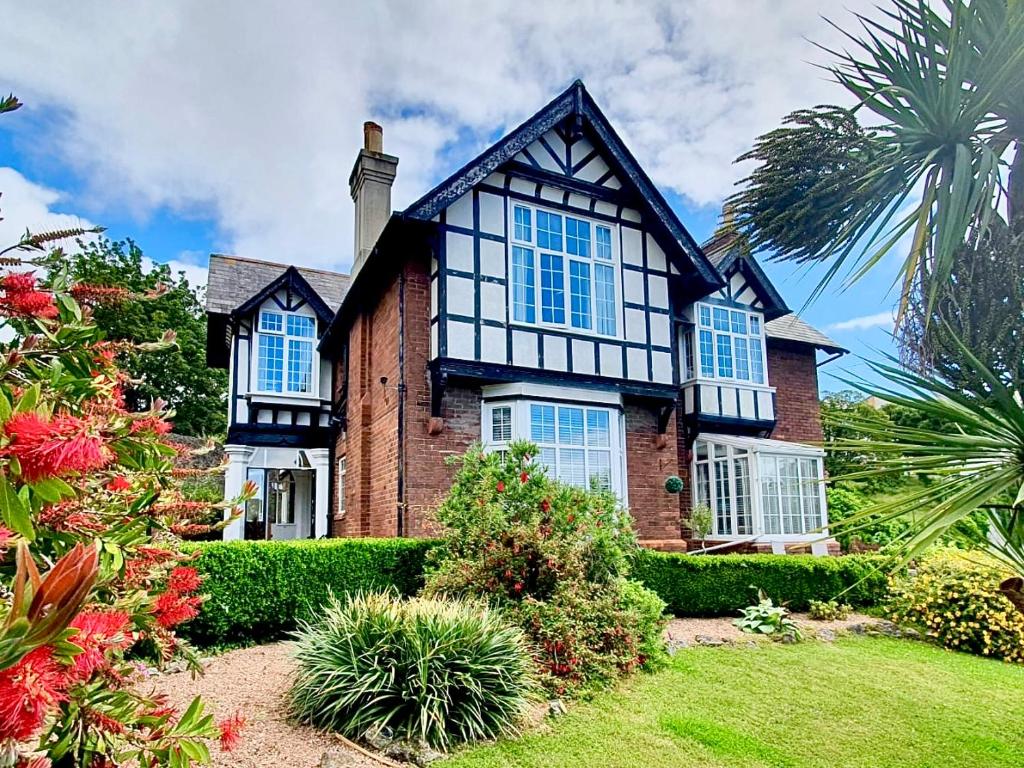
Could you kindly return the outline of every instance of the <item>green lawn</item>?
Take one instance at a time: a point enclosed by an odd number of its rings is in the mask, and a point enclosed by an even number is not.
[[[515,740],[468,749],[441,764],[445,768],[504,768],[508,766],[547,768],[647,768],[699,766],[736,768],[785,767],[884,767],[992,768],[1024,765],[1024,668],[905,641],[874,638],[844,638],[833,644],[811,642],[790,646],[771,644],[759,649],[695,648],[679,652],[665,671],[639,677],[620,690],[578,705],[544,731]]]

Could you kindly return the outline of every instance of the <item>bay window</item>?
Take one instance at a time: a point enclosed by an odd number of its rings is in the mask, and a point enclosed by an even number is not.
[[[569,484],[584,488],[595,487],[621,493],[622,483],[621,413],[618,409],[577,404],[528,400],[502,401],[484,404],[483,439],[488,451],[504,451],[512,440],[528,440],[539,447],[538,461],[552,477]]]
[[[510,299],[513,320],[518,323],[539,324],[595,332],[601,335],[615,337],[619,331],[618,269],[612,227],[566,214],[557,213],[517,203],[513,208],[512,229]]]
[[[702,378],[731,380],[762,384],[766,383],[764,359],[763,316],[759,313],[698,303],[696,307],[696,332],[698,361],[693,360],[694,349],[692,331],[684,335],[684,353],[687,358],[685,365],[687,372],[696,368]]]
[[[315,352],[316,320],[310,316],[263,310],[259,315],[256,337],[256,390],[260,392],[305,395],[315,393]]]

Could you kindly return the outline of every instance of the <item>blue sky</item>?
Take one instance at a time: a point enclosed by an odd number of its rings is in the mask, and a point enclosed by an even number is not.
[[[517,4],[454,2],[440,15],[421,4],[393,0],[346,8],[316,0],[294,3],[285,18],[273,2],[183,3],[97,4],[15,8],[0,35],[0,91],[14,91],[28,106],[0,119],[0,236],[6,241],[24,229],[81,221],[103,224],[112,238],[133,237],[155,261],[170,262],[200,281],[208,252],[226,252],[336,269],[346,269],[351,257],[352,212],[346,182],[365,118],[385,125],[385,149],[401,157],[393,204],[401,208],[548,100],[579,75],[699,242],[713,231],[723,198],[745,171],[731,162],[792,109],[846,99],[810,62],[821,58],[809,41],[829,43],[837,39],[819,13],[849,22],[849,14],[822,0],[589,3],[560,7],[529,1]],[[871,356],[892,349],[888,331],[897,253],[879,269],[845,293],[837,287],[803,308],[822,272],[768,262],[765,268],[793,309],[855,353]],[[822,369],[822,390],[843,388],[830,374],[865,370],[851,357]]]

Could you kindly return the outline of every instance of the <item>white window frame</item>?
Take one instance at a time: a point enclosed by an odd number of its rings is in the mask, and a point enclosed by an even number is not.
[[[337,513],[338,517],[344,516],[346,510],[345,493],[345,489],[347,465],[347,456],[342,456],[337,461],[337,476],[336,480],[337,500]]]
[[[583,449],[589,462],[589,450],[608,450],[610,454],[611,489],[625,504],[627,494],[623,414],[621,407],[599,400],[588,402],[577,400],[543,399],[532,397],[502,397],[483,401],[481,416],[481,441],[486,451],[505,451],[511,441],[522,440],[536,442],[531,440],[531,405],[550,406],[556,408],[556,442],[552,444],[544,443],[544,447]],[[584,430],[588,429],[586,410],[608,412],[609,444],[607,449],[588,446],[585,437],[583,446],[558,443],[558,407],[578,408],[584,411]],[[508,408],[511,418],[511,428],[508,439],[495,439],[492,429],[495,410]]]
[[[570,333],[589,335],[612,340],[625,338],[623,293],[619,227],[617,223],[592,218],[583,213],[555,209],[510,198],[508,227],[507,300],[509,322],[514,325],[533,328],[538,327],[556,329]],[[564,323],[544,322],[542,305],[541,252],[562,257]],[[514,247],[528,248],[532,252],[534,281],[533,292],[535,321],[517,320],[515,316],[513,270]],[[591,321],[591,329],[572,326],[571,261],[589,265],[590,281],[589,313]],[[615,334],[597,332],[596,265],[611,267],[614,280],[614,310]],[[537,245],[537,212],[560,216],[562,223],[562,250],[542,249]],[[588,223],[590,230],[590,257],[582,257],[568,253],[566,218],[571,218]],[[515,219],[516,207],[530,211],[530,240],[517,239]],[[611,260],[597,257],[597,227],[610,229]]]
[[[301,310],[288,311],[265,305],[255,314],[251,336],[250,361],[251,392],[261,396],[285,399],[319,399],[320,379],[320,356],[318,350],[318,320],[314,312]],[[284,342],[283,356],[282,387],[281,391],[260,389],[259,360],[260,339],[263,335],[283,338]],[[289,340],[310,342],[312,346],[312,353],[310,379],[311,387],[310,392],[297,392],[288,390],[288,376],[290,352]],[[311,319],[313,323],[314,335],[310,337],[291,335],[287,333],[288,316],[299,316]],[[266,313],[281,315],[282,319],[282,328],[280,332],[262,330],[263,318]]]
[[[796,443],[788,444],[781,441],[734,436],[701,434],[696,440],[692,450],[691,473],[693,504],[706,503],[711,508],[713,524],[712,537],[721,540],[749,540],[753,539],[802,542],[815,541],[829,535],[823,464],[824,452],[818,448]],[[802,461],[813,461],[817,477],[806,481],[800,476],[798,484],[801,509],[800,517],[803,530],[799,533],[783,533],[782,502],[781,489],[777,496],[779,511],[779,533],[769,532],[765,515],[762,458],[795,460],[802,474]],[[719,528],[717,502],[714,486],[715,481],[713,453],[715,445],[727,448],[730,469],[730,512],[733,522],[733,533],[721,533]],[[738,450],[748,452],[748,487],[753,527],[752,534],[737,534],[735,482],[731,469],[733,458]],[[821,524],[820,529],[806,527],[806,517],[804,487],[805,483],[815,483]],[[711,498],[704,498],[698,476],[698,464],[708,464]],[[701,441],[708,445],[708,459],[698,459],[698,445]]]
[[[733,383],[754,388],[770,388],[770,381],[768,367],[764,313],[745,307],[729,307],[703,302],[693,304],[693,327],[683,330],[684,377],[686,371],[692,369],[692,375],[689,380],[701,380]],[[730,329],[726,331],[716,330],[714,326],[714,312],[716,308],[730,313],[737,312],[744,314],[748,332],[744,334],[734,333],[731,329],[731,314],[730,318]],[[718,336],[729,336],[732,353],[732,365],[733,375],[728,377],[720,375]],[[702,365],[700,333],[703,329],[712,335],[712,376],[705,375]],[[736,337],[744,339],[748,346],[747,360],[749,377],[745,379],[737,377],[736,352]],[[759,341],[763,374],[763,382],[756,382],[753,378],[753,356],[750,352],[750,342],[753,338]],[[711,324],[707,326],[701,325],[700,312],[702,307],[708,310]],[[752,319],[756,319],[760,328],[760,333],[756,335],[749,332]]]

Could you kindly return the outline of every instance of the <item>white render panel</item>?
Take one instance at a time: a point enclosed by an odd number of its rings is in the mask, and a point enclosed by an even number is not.
[[[577,339],[571,339],[573,359],[573,372],[592,375],[596,373],[594,350],[594,343],[589,341]]]
[[[563,198],[563,194],[562,190],[550,186],[544,185],[541,189],[541,198],[544,200],[561,203]]]
[[[296,425],[301,426],[310,426],[310,414],[307,412],[299,412],[296,416]]]
[[[543,335],[544,363],[545,370],[567,371],[568,367],[567,360],[567,338],[560,336],[556,336],[549,334]]]
[[[573,192],[571,192],[569,197],[568,204],[573,207],[578,208],[588,213],[591,199],[590,197]]]
[[[639,212],[634,209],[624,208],[621,214],[622,219],[638,223],[642,220]]]
[[[775,417],[773,404],[773,400],[771,392],[758,389],[757,394],[758,410],[759,418],[764,419],[772,419]]]
[[[740,415],[744,418],[754,418],[755,408],[754,409],[755,398],[755,394],[753,390],[745,388],[741,388],[739,393],[740,397]]]
[[[483,182],[489,185],[499,187],[503,187],[505,182],[506,177],[504,173],[496,172],[489,175]]]
[[[609,216],[617,216],[617,207],[613,204],[601,200],[595,202],[595,212],[601,214]]]
[[[620,378],[623,376],[621,350],[619,346],[609,344],[600,344],[600,375],[609,377]]]
[[[269,424],[273,423],[273,412],[270,410],[262,409],[257,411],[257,423]]]
[[[673,379],[671,353],[667,352],[654,351],[652,354],[652,359],[653,381],[660,383],[672,384]]]
[[[439,354],[438,331],[439,325],[435,323],[431,325],[430,332],[430,355],[431,359],[436,359]]]
[[[446,210],[446,223],[452,225],[462,227],[469,229],[473,228],[473,217],[472,194],[468,192],[451,204]]]
[[[631,347],[627,349],[627,375],[630,380],[644,381],[648,381],[647,357],[647,353],[646,349],[636,348]]]
[[[622,227],[622,259],[624,263],[639,266],[643,266],[642,239],[642,232],[631,227]]]
[[[687,387],[684,391],[683,395],[684,407],[684,413],[693,413],[694,409],[694,387]]]
[[[741,292],[735,299],[740,303],[748,305],[753,305],[757,299],[755,292],[748,287]]]
[[[648,274],[648,282],[649,306],[665,309],[669,308],[667,279],[663,276],[659,275]]]
[[[431,318],[437,317],[438,311],[438,281],[436,277],[431,279],[430,314]]]
[[[447,299],[447,313],[473,317],[475,312],[475,288],[473,280],[456,276],[446,275]]]
[[[701,413],[718,414],[718,394],[716,386],[700,384],[700,397]]]
[[[616,176],[612,176],[602,182],[602,186],[604,186],[613,189],[620,189],[622,185]]]
[[[505,278],[506,274],[506,257],[504,244],[492,240],[484,239],[480,239],[480,268],[481,274],[501,278]]]
[[[652,345],[661,346],[670,346],[671,342],[670,325],[669,315],[656,313],[650,313],[650,341]]]
[[[641,304],[645,304],[644,285],[644,272],[633,270],[623,270],[623,297],[626,302]]]
[[[532,196],[535,190],[535,183],[513,176],[510,183],[510,189],[515,192]],[[525,163],[525,158],[522,159]]]
[[[601,156],[596,156],[575,174],[575,177],[591,183],[595,182],[609,170],[608,165]]]
[[[481,360],[486,362],[503,364],[507,364],[506,339],[505,329],[484,325],[480,327],[481,341]]]
[[[736,387],[728,387],[724,386],[721,388],[722,408],[722,416],[735,417],[739,416],[737,408],[737,391]]]
[[[504,237],[505,229],[504,198],[499,196],[485,192],[479,192],[480,229],[484,232]]]
[[[642,310],[627,308],[625,311],[625,331],[627,340],[646,344],[648,340],[647,337],[645,317],[646,313]]]
[[[538,367],[538,351],[537,338],[536,334],[520,331],[513,330],[512,335],[512,344],[513,364],[517,366],[532,367]]]
[[[736,271],[730,278],[729,282],[733,292],[736,293],[743,287],[746,282],[742,275]]]
[[[473,247],[473,240],[471,236],[453,232],[446,232],[446,248],[447,268],[467,272],[474,272]]]
[[[276,423],[279,425],[291,425],[291,411],[286,410],[282,410],[277,413]]]
[[[506,319],[505,311],[506,289],[503,285],[487,282],[480,282],[481,294],[481,315],[483,319],[495,320],[504,323]]]
[[[667,267],[667,260],[664,252],[658,244],[654,237],[648,233],[646,236],[648,268],[660,271],[666,271]]]
[[[449,357],[467,360],[474,360],[475,325],[449,319],[447,326],[447,349]]]
[[[581,160],[594,150],[593,145],[585,138],[581,138],[574,143],[571,148],[571,161],[574,165],[578,164]]]

